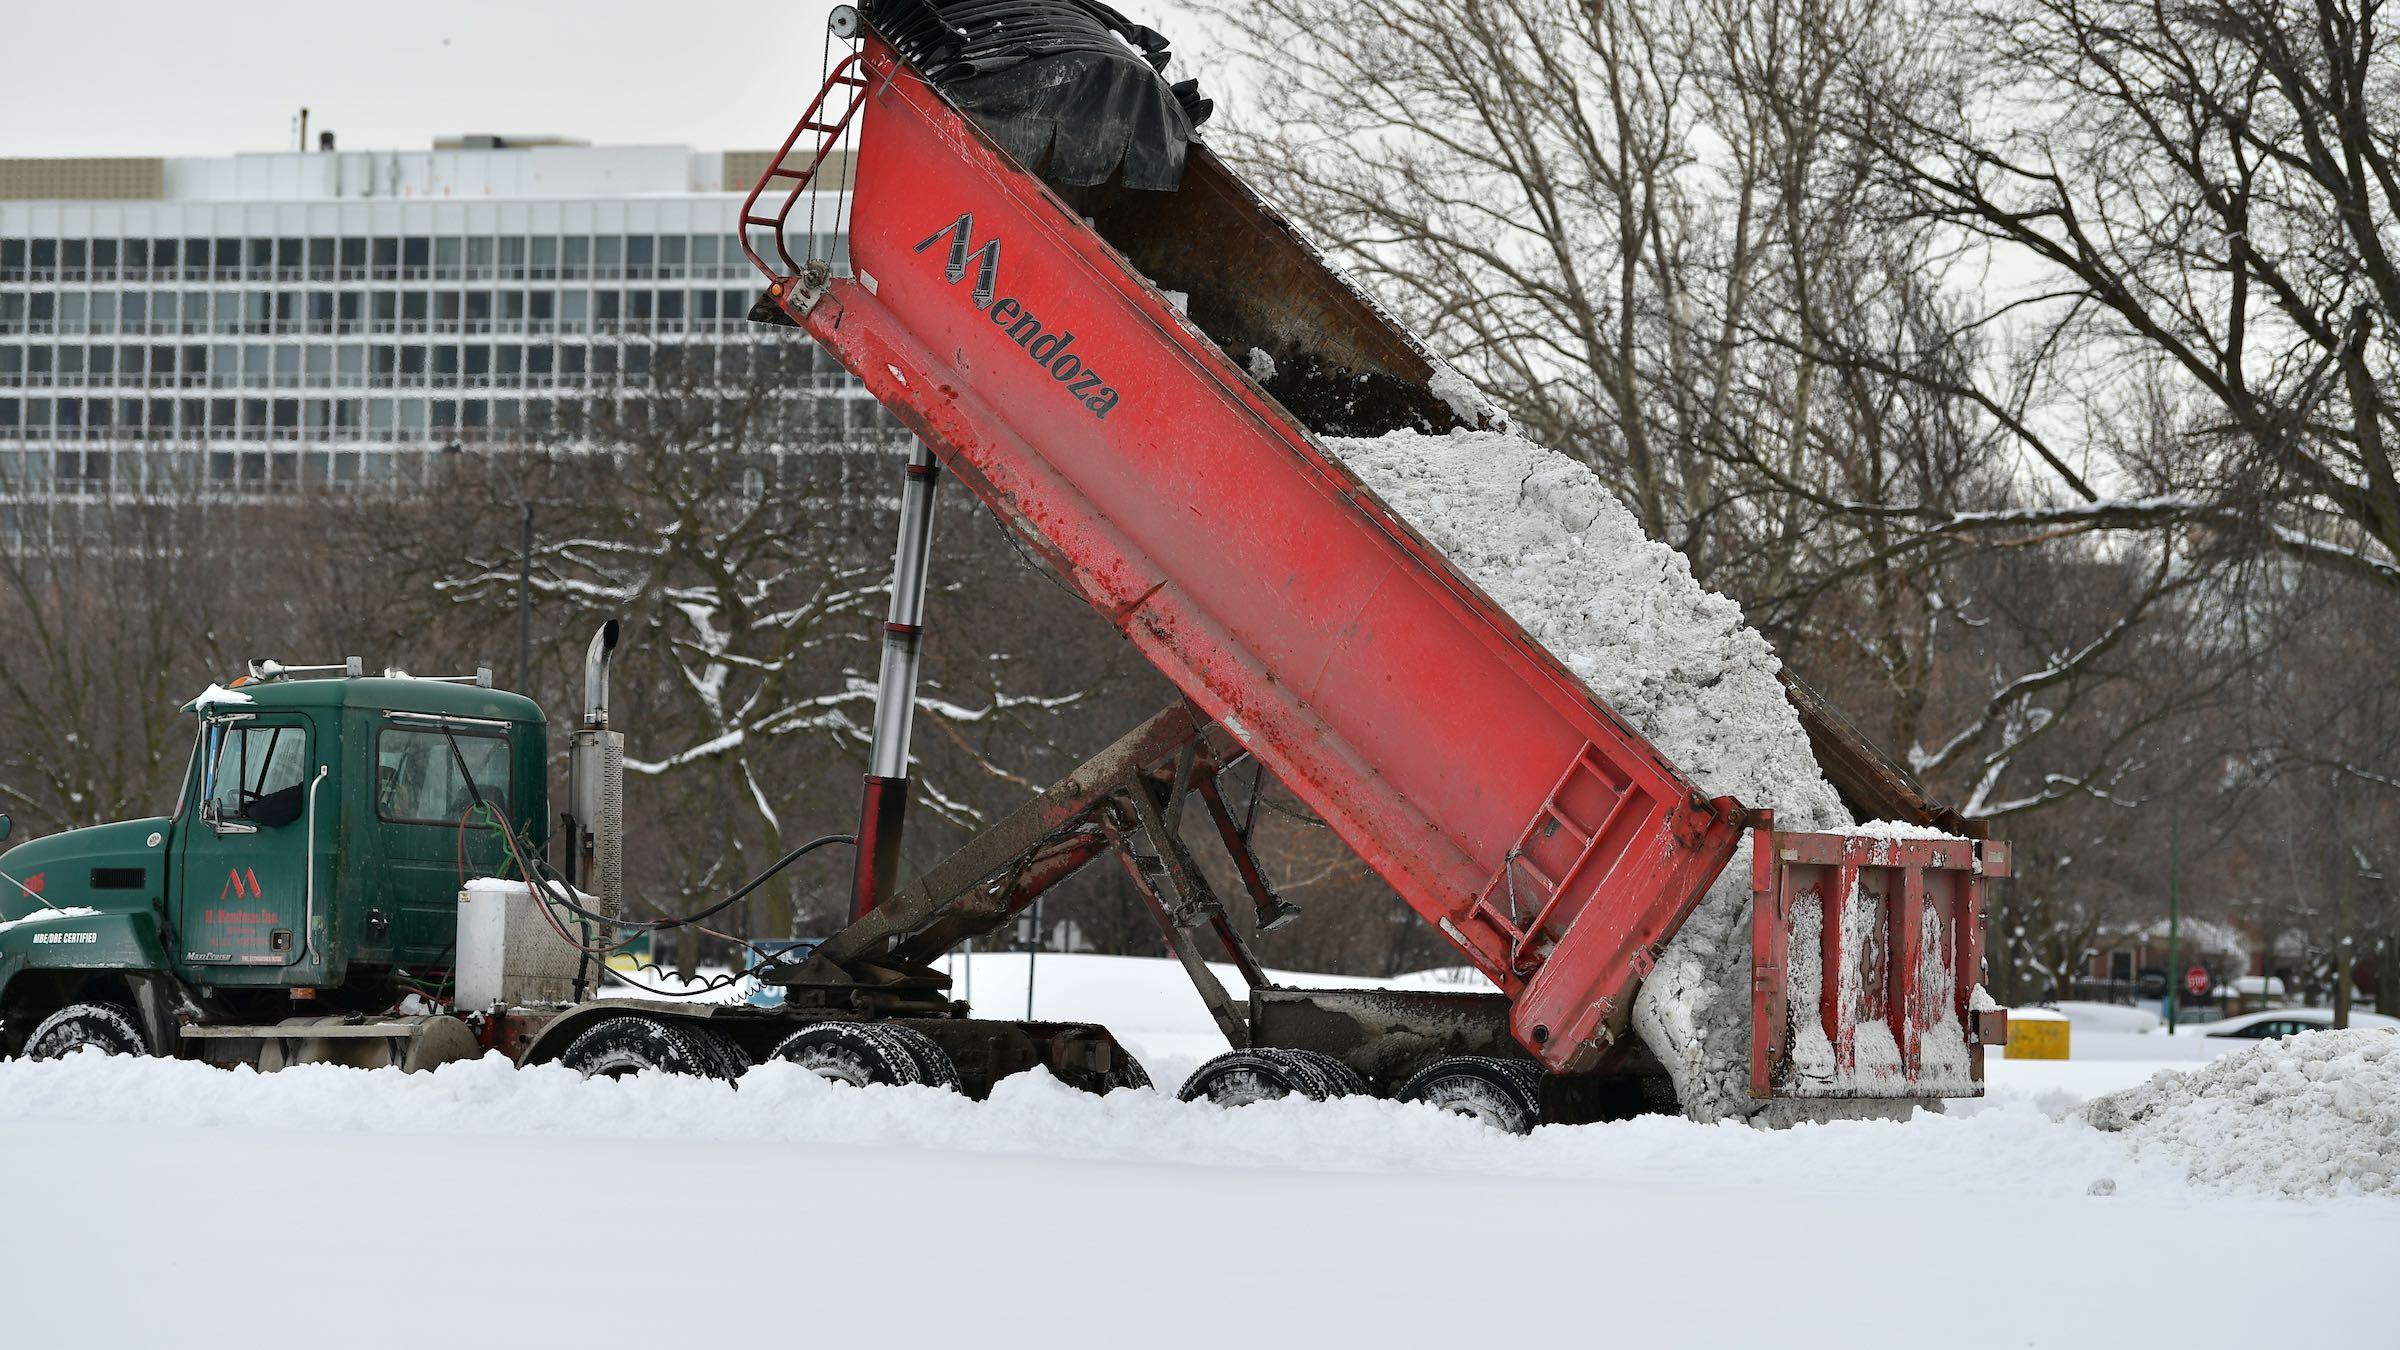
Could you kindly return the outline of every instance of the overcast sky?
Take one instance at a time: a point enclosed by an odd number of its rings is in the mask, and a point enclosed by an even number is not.
[[[211,154],[292,148],[296,110],[311,109],[311,131],[333,129],[343,149],[424,148],[437,136],[470,132],[559,134],[600,143],[682,143],[705,149],[768,148],[781,139],[819,84],[826,0],[410,0],[402,4],[283,0],[111,0],[105,5],[56,0],[9,3],[9,71],[0,81],[0,156]],[[1126,13],[1153,24],[1173,0],[1117,2]]]

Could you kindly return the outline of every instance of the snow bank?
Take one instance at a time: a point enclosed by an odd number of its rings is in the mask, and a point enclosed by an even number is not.
[[[1781,665],[1766,640],[1746,626],[1737,603],[1699,586],[1684,555],[1647,537],[1636,519],[1584,464],[1511,434],[1472,432],[1435,436],[1401,431],[1378,439],[1328,440],[1331,450],[1594,691],[1708,792],[1774,810],[1783,829],[1848,830],[1853,822],[1821,771],[1777,676]],[[1683,1107],[1697,1120],[1756,1115],[1760,1105],[1748,1097],[1748,854],[1747,843],[1668,947],[1635,1003],[1633,1025],[1673,1078]]]
[[[2352,1194],[2400,1194],[2400,1033],[2383,1029],[2315,1032],[2257,1044],[2189,1073],[2162,1073],[2139,1087],[2094,1100],[2081,1112],[2084,1119],[2101,1130],[2123,1134],[2139,1157],[2162,1156],[2183,1165],[2193,1181],[2299,1199]]]
[[[344,1349],[652,1344],[685,1335],[696,1306],[832,1345],[888,1343],[900,1309],[912,1341],[985,1350],[1396,1347],[1590,1341],[1601,1297],[1611,1339],[1648,1350],[1709,1350],[1761,1341],[1783,1350],[2185,1342],[2362,1346],[2388,1343],[2391,1200],[2265,1201],[2197,1188],[2173,1162],[2132,1159],[2125,1140],[2016,1102],[1980,1103],[1971,1114],[1761,1131],[1658,1118],[1509,1137],[1430,1110],[1376,1102],[1266,1103],[1226,1112],[1143,1091],[1088,1098],[1029,1074],[979,1105],[920,1088],[847,1090],[760,1069],[737,1089],[696,1080],[583,1081],[476,1062],[418,1075],[312,1066],[261,1076],[174,1062],[80,1058],[0,1065],[0,1194],[33,1224],[0,1265],[11,1346],[191,1345],[192,1309],[222,1305],[229,1262],[271,1254],[277,1315],[243,1324],[245,1347],[319,1347],[337,1325]],[[1160,1272],[1228,1270],[1228,1255],[1258,1252],[1264,1230],[1281,1265],[1198,1312],[1160,1297]],[[1428,1252],[1482,1259],[1531,1292],[1496,1319],[1492,1299],[1445,1294]],[[211,1191],[203,1224],[128,1222],[190,1188],[196,1159],[223,1176],[268,1180]],[[2222,1277],[2228,1234],[2305,1278],[2253,1281],[2245,1298]],[[795,1248],[792,1216],[839,1216],[837,1239]],[[2038,1269],[1995,1296],[1986,1252]],[[406,1316],[359,1316],[406,1289]],[[313,1203],[296,1237],[292,1192],[302,1185]]]
[[[1656,1116],[1602,1127],[1545,1127],[1523,1138],[1448,1113],[1374,1098],[1268,1102],[1235,1110],[1178,1101],[1166,1090],[1081,1094],[1038,1069],[1003,1080],[986,1103],[936,1089],[840,1087],[783,1062],[754,1067],[738,1085],[667,1075],[585,1080],[557,1065],[517,1070],[497,1054],[417,1074],[305,1064],[266,1075],[179,1061],[77,1054],[58,1061],[0,1063],[0,1122],[58,1121],[345,1134],[650,1139],[676,1142],[868,1145],[1108,1161],[1328,1173],[1495,1175],[1655,1182],[1670,1175],[1725,1186],[1804,1176],[1809,1185],[1904,1196],[1931,1182],[1946,1192],[2019,1195],[2027,1187],[2073,1197],[2103,1174],[2171,1196],[2187,1189],[2174,1167],[2132,1168],[2120,1142],[2022,1105],[1987,1110],[1970,1119],[1926,1115],[1913,1122],[1853,1122],[1769,1135]]]

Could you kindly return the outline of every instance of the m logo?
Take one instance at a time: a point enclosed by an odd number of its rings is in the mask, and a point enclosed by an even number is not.
[[[229,869],[229,879],[219,896],[221,901],[228,898],[259,899],[263,894],[253,869]]]
[[[947,282],[954,285],[965,278],[969,257],[978,258],[977,281],[972,293],[972,302],[978,310],[988,309],[994,300],[1001,253],[1001,243],[996,238],[985,244],[981,250],[974,250],[972,244],[972,212],[961,214],[955,221],[930,235],[914,247],[921,254],[946,235],[952,236],[945,272]]]

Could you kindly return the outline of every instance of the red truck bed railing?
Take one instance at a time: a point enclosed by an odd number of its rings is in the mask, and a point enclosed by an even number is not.
[[[1172,207],[1063,201],[1011,160],[871,32],[812,107],[744,207],[745,249],[769,279],[770,301],[835,356],[1215,722],[1257,757],[1512,1000],[1511,1033],[1553,1071],[1594,1069],[1623,1029],[1641,977],[1737,848],[1751,816],[1732,799],[1710,800],[1318,444],[1295,418],[1089,223]],[[1255,273],[1311,293],[1355,330],[1347,347],[1421,419],[1430,363],[1204,148],[1193,147],[1183,199],[1197,217],[1217,212],[1278,251]],[[838,138],[851,133],[848,273],[789,255],[782,224]],[[1246,301],[1235,289],[1191,296],[1193,316],[1212,323]],[[1159,267],[1207,247],[1190,240],[1148,252]]]

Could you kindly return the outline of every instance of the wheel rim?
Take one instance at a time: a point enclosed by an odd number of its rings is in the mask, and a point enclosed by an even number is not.
[[[54,1031],[30,1057],[37,1059],[57,1059],[87,1047],[99,1049],[104,1054],[118,1053],[117,1048],[105,1042],[85,1029],[79,1027]]]
[[[611,1050],[593,1058],[582,1068],[585,1078],[603,1078],[618,1080],[633,1077],[645,1072],[659,1071],[662,1067],[646,1058],[625,1050]]]
[[[1490,1084],[1474,1079],[1447,1079],[1429,1086],[1422,1096],[1424,1102],[1446,1112],[1471,1118],[1490,1128],[1517,1133],[1522,1129],[1521,1113],[1502,1100],[1500,1090]]]
[[[1211,1079],[1207,1087],[1207,1097],[1219,1106],[1235,1107],[1284,1098],[1291,1094],[1290,1086],[1274,1076],[1254,1068],[1238,1067],[1224,1070]]]
[[[876,1078],[867,1065],[857,1057],[836,1051],[819,1049],[803,1052],[795,1061],[820,1078],[837,1084],[862,1088],[875,1084]]]

